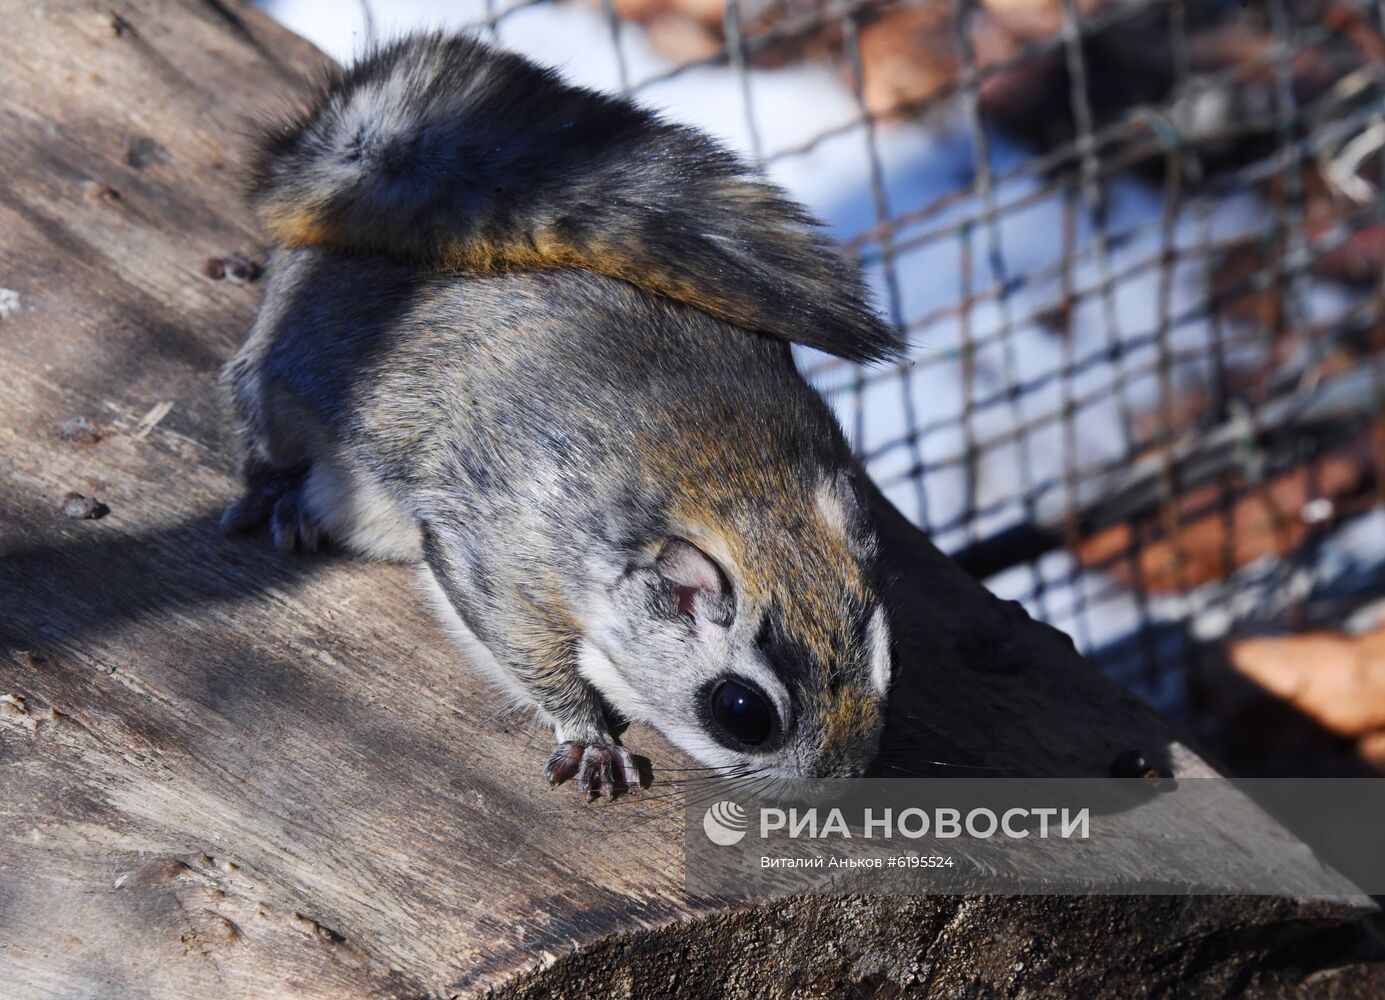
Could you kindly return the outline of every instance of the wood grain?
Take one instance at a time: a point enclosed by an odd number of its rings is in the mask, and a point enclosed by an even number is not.
[[[223,540],[212,522],[238,486],[216,371],[249,325],[257,288],[209,277],[208,258],[264,255],[238,190],[249,122],[293,99],[323,57],[245,4],[230,2],[15,2],[0,3],[0,285],[0,472],[0,946],[0,995],[23,997],[436,997],[492,991],[508,995],[902,995],[972,986],[1000,992],[1061,982],[1076,990],[1146,982],[1196,990],[1233,982],[1297,983],[1312,975],[1381,983],[1359,905],[1228,899],[798,899],[744,908],[685,898],[682,885],[682,798],[672,770],[643,798],[592,807],[537,780],[549,735],[518,715],[458,657],[423,611],[407,568],[274,553],[265,542]],[[894,562],[893,613],[906,678],[889,732],[896,757],[1003,766],[1022,774],[1105,774],[1113,756],[1132,747],[1180,774],[1207,773],[1207,766],[1149,711],[1084,665],[1064,638],[989,596],[879,500]],[[1251,850],[1279,850],[1291,839],[1239,800],[1218,817],[1186,817]],[[666,769],[690,766],[652,732],[634,731],[628,740]],[[106,503],[105,518],[73,520],[57,508],[70,490]],[[72,418],[86,418],[95,433],[58,432]]]

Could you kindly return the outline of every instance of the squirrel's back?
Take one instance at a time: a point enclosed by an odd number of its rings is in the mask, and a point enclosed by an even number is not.
[[[431,34],[402,39],[331,75],[308,111],[265,132],[251,184],[256,207],[271,236],[287,246],[389,255],[425,268],[490,272],[518,269],[577,268],[619,278],[652,293],[682,302],[741,327],[854,360],[874,360],[897,354],[902,346],[896,332],[872,313],[859,275],[828,245],[812,217],[725,149],[697,130],[668,123],[628,101],[566,84],[556,74],[468,37]]]

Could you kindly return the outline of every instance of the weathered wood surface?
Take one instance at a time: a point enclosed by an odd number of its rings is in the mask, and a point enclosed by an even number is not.
[[[1218,989],[1233,985],[1381,988],[1378,939],[1356,905],[1237,899],[801,899],[739,910],[683,898],[680,791],[669,782],[623,804],[587,806],[538,780],[548,734],[504,711],[504,702],[461,661],[423,612],[406,568],[276,554],[265,543],[222,540],[212,522],[237,485],[215,373],[247,327],[257,289],[207,276],[207,258],[263,252],[237,190],[246,121],[295,93],[321,56],[241,3],[14,2],[0,4],[0,294],[0,704],[0,995],[20,997],[434,997],[492,989],[517,995],[905,995],[934,991]],[[1182,775],[1208,768],[1147,710],[1085,666],[1063,639],[975,586],[887,508],[880,510],[901,577],[893,611],[908,683],[890,739],[927,757],[1057,775],[1104,774],[1115,754],[1134,748]],[[1291,841],[1255,811],[1235,802],[1208,826],[1209,839],[1273,853]],[[56,505],[69,490],[100,498],[111,512],[99,520],[70,519]],[[650,731],[633,732],[629,741],[666,768],[688,765]],[[57,425],[81,416],[99,428],[100,441],[63,440]]]

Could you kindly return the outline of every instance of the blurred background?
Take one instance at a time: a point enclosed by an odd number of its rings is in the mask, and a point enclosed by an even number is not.
[[[1385,0],[351,0],[263,0],[271,14],[343,62],[372,42],[420,27],[470,28],[592,87],[619,92],[722,138],[814,210],[868,274],[880,311],[905,331],[912,349],[902,365],[867,369],[803,351],[799,366],[831,401],[876,481],[903,511],[991,588],[1066,631],[1110,675],[1188,726],[1241,775],[1385,774],[1385,197]]]

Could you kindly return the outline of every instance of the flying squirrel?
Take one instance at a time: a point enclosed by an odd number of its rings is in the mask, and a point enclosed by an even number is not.
[[[878,543],[865,512],[859,467],[829,408],[795,369],[790,345],[803,344],[859,363],[893,357],[904,345],[870,308],[860,274],[829,246],[814,219],[759,174],[700,131],[667,122],[632,102],[570,85],[553,72],[469,37],[433,33],[402,38],[331,74],[307,109],[264,130],[252,172],[251,201],[275,244],[256,323],[224,373],[244,444],[246,492],[222,517],[232,532],[267,526],[277,547],[311,549],[327,538],[367,558],[415,563],[438,616],[469,656],[555,729],[543,774],[554,785],[573,778],[589,799],[649,785],[652,767],[619,739],[630,721],[648,723],[709,767],[794,780],[861,775],[876,755],[892,671],[891,638],[876,579]]]

